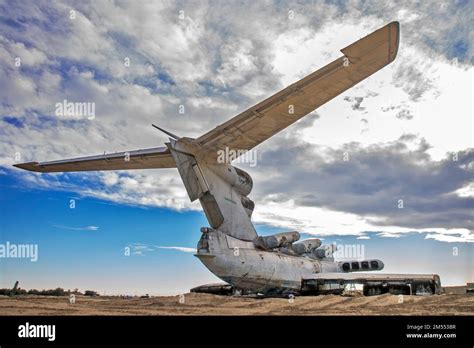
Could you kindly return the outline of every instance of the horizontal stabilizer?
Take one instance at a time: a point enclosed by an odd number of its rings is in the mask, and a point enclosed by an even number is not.
[[[115,170],[143,169],[160,168],[175,168],[176,164],[167,147],[154,148],[109,154],[83,157],[55,161],[43,162],[32,162],[17,164],[14,165],[15,167],[36,172],[65,172],[88,171]]]

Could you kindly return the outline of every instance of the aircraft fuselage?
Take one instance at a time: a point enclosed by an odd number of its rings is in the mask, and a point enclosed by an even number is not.
[[[276,251],[267,251],[255,249],[254,243],[237,239],[217,230],[203,234],[199,242],[196,255],[211,272],[221,279],[237,288],[248,289],[258,293],[287,293],[292,292],[299,293],[301,289],[302,279],[316,273],[327,272],[342,272],[340,264],[332,261],[321,261],[308,258],[289,255]]]

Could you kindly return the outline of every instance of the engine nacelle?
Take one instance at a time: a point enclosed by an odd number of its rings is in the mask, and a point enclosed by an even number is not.
[[[315,258],[322,259],[327,258],[331,258],[336,250],[336,246],[332,244],[330,245],[323,245],[317,248],[312,250],[312,254]]]
[[[311,239],[306,239],[292,245],[292,249],[297,255],[301,255],[306,253],[310,253],[313,249],[319,248],[321,245],[321,240],[316,238],[309,238]]]
[[[265,250],[280,248],[288,245],[299,240],[300,236],[299,232],[294,231],[292,232],[288,232],[276,234],[268,236],[261,236],[257,237],[254,241],[254,245],[258,248]]]
[[[215,173],[224,180],[228,183],[239,193],[244,196],[247,196],[252,191],[253,185],[253,181],[250,175],[244,171],[231,165],[220,164],[210,166]]]

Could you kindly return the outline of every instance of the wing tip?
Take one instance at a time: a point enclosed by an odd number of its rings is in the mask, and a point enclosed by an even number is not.
[[[40,167],[38,166],[38,162],[29,162],[25,163],[15,164],[13,166],[21,169],[36,172],[40,172],[42,171]]]
[[[389,62],[392,62],[396,57],[399,49],[400,37],[400,22],[398,21],[392,21],[387,25],[389,32],[389,38],[391,39],[393,34],[395,38],[394,42],[390,42],[390,43],[389,54],[390,52]]]
[[[364,52],[360,52],[361,46],[366,45],[370,45],[372,40],[376,37],[379,37],[379,40],[386,40],[388,43],[388,53],[386,65],[390,64],[396,58],[398,51],[399,47],[400,29],[400,23],[397,21],[393,21],[376,30],[355,42],[344,48],[340,51],[346,56],[352,57],[350,56],[356,57]]]

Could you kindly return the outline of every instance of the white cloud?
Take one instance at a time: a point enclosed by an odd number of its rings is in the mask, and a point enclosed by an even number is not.
[[[461,243],[465,242],[474,243],[474,234],[470,234],[467,232],[461,232],[456,235],[439,233],[430,233],[425,236],[425,239],[433,239],[439,241],[451,243]]]
[[[129,247],[131,248],[132,254],[133,255],[145,256],[147,252],[158,252],[159,249],[174,250],[187,253],[196,253],[196,249],[195,248],[176,246],[163,246],[147,244],[139,243],[132,243]]]
[[[75,227],[58,225],[54,225],[54,227],[60,228],[63,229],[79,231],[95,231],[99,230],[99,227],[97,226],[89,225],[91,226],[79,227]]]
[[[467,229],[447,228],[418,228],[416,229],[398,226],[380,226],[380,218],[368,217],[363,218],[356,214],[351,214],[338,211],[332,211],[320,208],[303,206],[295,207],[294,202],[290,201],[268,202],[261,204],[257,204],[253,217],[253,221],[290,230],[296,230],[300,232],[316,236],[347,235],[359,236],[356,239],[371,239],[364,233],[371,232],[378,232],[377,237],[396,238],[401,238],[403,234],[416,232],[421,233],[436,233],[432,236],[437,236],[458,234],[457,241],[468,242],[474,237]]]
[[[381,232],[383,233],[378,233],[377,235],[378,237],[389,238],[400,238],[402,235],[399,233]]]
[[[460,197],[474,197],[474,182],[472,183],[470,183],[462,187],[455,191],[455,195],[456,194]]]
[[[166,249],[175,250],[188,253],[196,253],[196,248],[183,247],[175,246],[156,246],[156,248],[162,249]]]

